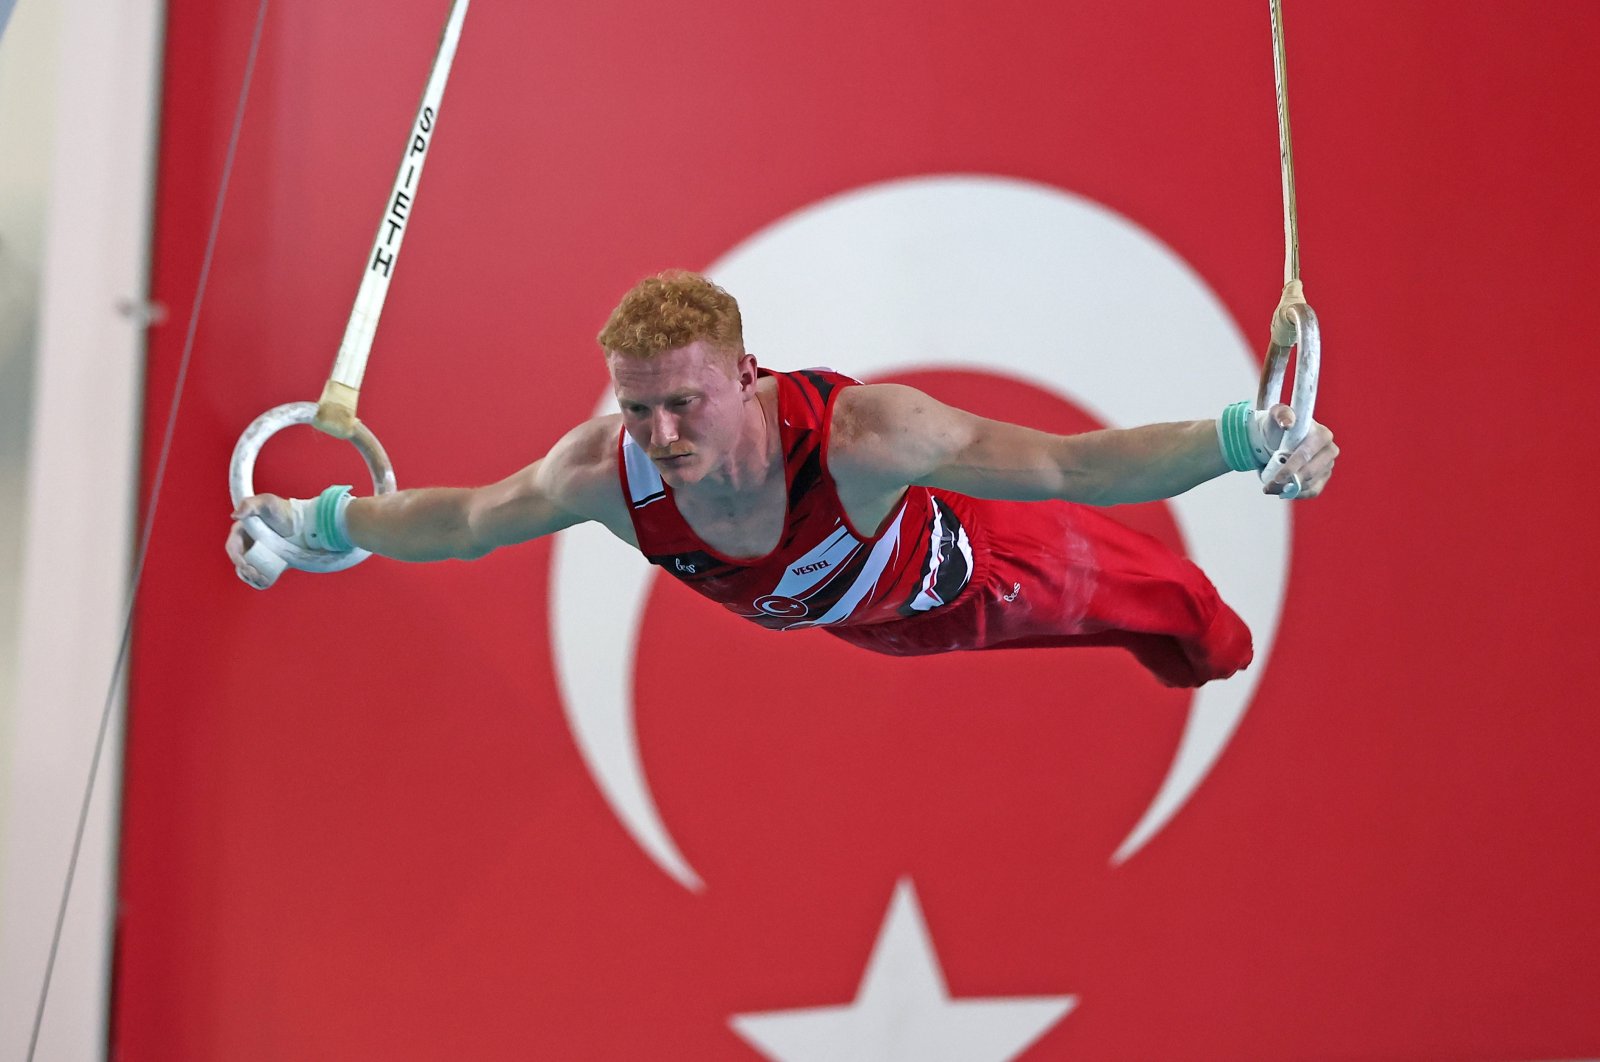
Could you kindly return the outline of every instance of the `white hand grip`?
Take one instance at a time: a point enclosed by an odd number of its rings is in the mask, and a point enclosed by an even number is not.
[[[288,567],[288,563],[271,550],[261,541],[257,540],[245,554],[245,560],[264,577],[265,582],[261,584],[249,583],[257,589],[266,589],[271,587]],[[243,522],[248,533],[255,537],[256,529],[253,525],[262,525],[258,518],[250,517]]]

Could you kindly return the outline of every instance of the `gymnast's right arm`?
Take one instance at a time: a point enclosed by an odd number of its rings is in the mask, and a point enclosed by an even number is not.
[[[619,418],[613,415],[588,421],[569,432],[543,457],[500,482],[476,488],[423,488],[355,499],[344,511],[346,536],[353,545],[390,558],[408,561],[476,559],[499,547],[533,539],[587,520],[599,520],[616,530],[616,514],[627,524],[616,468],[615,450]],[[245,559],[252,542],[239,520],[257,514],[276,532],[287,537],[296,532],[293,503],[276,495],[255,495],[237,506],[227,542],[227,552],[243,580],[261,588],[272,582]]]

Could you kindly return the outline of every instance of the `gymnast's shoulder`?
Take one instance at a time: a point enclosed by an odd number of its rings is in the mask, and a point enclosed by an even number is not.
[[[525,540],[585,521],[597,521],[616,531],[631,531],[619,484],[617,466],[617,447],[621,424],[620,413],[588,419],[567,432],[542,457],[502,481],[480,489],[476,508],[479,522],[492,546]]]

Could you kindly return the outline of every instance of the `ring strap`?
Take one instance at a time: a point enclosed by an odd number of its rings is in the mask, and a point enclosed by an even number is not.
[[[354,430],[359,390],[412,207],[456,50],[469,0],[454,0],[400,165],[378,229],[335,362],[320,399],[314,426],[338,438],[350,438]]]

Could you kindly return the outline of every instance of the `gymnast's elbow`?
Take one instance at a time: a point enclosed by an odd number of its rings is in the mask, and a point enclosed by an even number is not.
[[[470,491],[457,533],[450,537],[453,559],[476,560],[502,547],[529,541],[552,533],[578,521],[540,490],[530,488],[531,476],[522,477]]]
[[[480,559],[511,541],[506,534],[508,521],[506,499],[493,487],[481,487],[468,492],[461,519],[453,535],[449,536],[451,559],[468,561]]]
[[[469,538],[452,551],[448,559],[467,561],[478,560],[499,548],[497,544]]]

